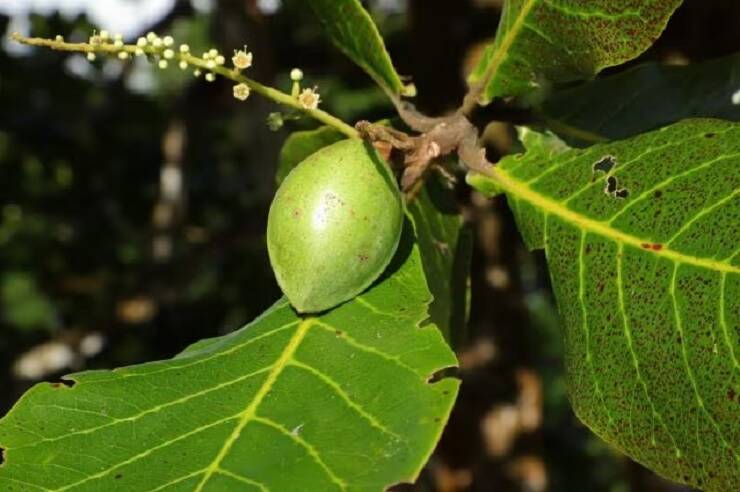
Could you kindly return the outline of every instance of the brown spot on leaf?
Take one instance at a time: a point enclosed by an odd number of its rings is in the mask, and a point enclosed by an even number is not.
[[[360,254],[358,255],[357,256],[359,261],[364,263],[364,262],[368,261],[369,257],[368,255],[364,254]]]
[[[648,243],[642,243],[641,246],[643,249],[650,249],[651,247],[652,246]]]
[[[727,396],[728,400],[733,401],[735,401],[736,393],[734,389],[733,388],[729,388],[727,392]]]
[[[663,245],[661,244],[655,243],[651,245],[651,249],[654,251],[659,251],[663,249]]]
[[[120,474],[116,474],[114,478],[117,480],[121,479],[122,477],[123,479],[123,475],[119,473]]]

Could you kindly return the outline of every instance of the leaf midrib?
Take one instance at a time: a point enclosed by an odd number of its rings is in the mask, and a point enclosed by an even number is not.
[[[312,318],[305,318],[300,324],[266,378],[253,399],[240,415],[237,424],[212,462],[206,469],[203,477],[194,492],[201,492],[213,474],[219,470],[222,461],[228,454],[234,444],[238,440],[247,424],[259,418],[256,413],[259,406],[270,391],[284,370],[289,364],[299,346],[308,333],[311,327],[316,321]],[[325,468],[328,476],[342,490],[346,489],[346,484],[329,470]]]
[[[688,255],[672,249],[666,246],[657,251],[652,249],[647,250],[641,246],[652,241],[636,237],[610,226],[606,223],[589,218],[564,206],[560,203],[529,188],[526,184],[514,178],[499,166],[490,171],[490,176],[505,192],[529,203],[546,213],[557,216],[569,223],[576,225],[579,229],[605,237],[617,243],[626,244],[646,252],[679,263],[693,265],[710,270],[728,273],[740,273],[740,268],[724,262]]]
[[[500,43],[494,46],[494,50],[488,68],[479,82],[484,88],[488,86],[490,82],[494,77],[500,66],[507,57],[510,48],[517,36],[521,31],[525,24],[525,20],[531,10],[539,0],[526,0],[526,2],[522,7],[518,15],[511,26],[506,32]]]

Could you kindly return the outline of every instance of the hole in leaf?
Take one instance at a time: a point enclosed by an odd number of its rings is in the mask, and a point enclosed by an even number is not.
[[[616,190],[614,193],[614,197],[617,198],[624,199],[628,197],[629,195],[629,190],[625,188],[621,188],[623,189]]]
[[[438,370],[432,374],[426,379],[428,383],[432,384],[446,378],[451,377],[455,377],[457,373],[457,368],[452,367],[443,368]]]
[[[593,164],[592,169],[594,174],[598,172],[602,172],[605,174],[609,174],[613,169],[616,165],[616,158],[610,155],[606,155],[599,160]]]
[[[608,176],[606,180],[606,185],[604,191],[606,194],[611,195],[616,192],[618,186],[618,182],[616,177],[612,176]]]
[[[5,450],[4,448],[0,448],[0,466],[2,466],[5,462]]]
[[[62,378],[58,381],[57,382],[49,383],[51,387],[56,388],[73,388],[76,384],[76,382],[72,380]]]
[[[120,480],[123,476],[123,475],[119,473],[120,474],[117,474],[113,477],[117,480]]]
[[[704,134],[705,138],[713,138],[717,136],[717,134],[712,132],[711,132]]]

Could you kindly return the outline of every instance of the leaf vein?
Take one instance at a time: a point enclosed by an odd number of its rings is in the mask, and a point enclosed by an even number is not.
[[[385,434],[393,437],[399,440],[403,440],[401,436],[387,428],[378,418],[363,409],[361,406],[351,399],[349,395],[342,389],[340,384],[324,373],[310,365],[293,358],[289,364],[306,371],[312,374],[326,384],[353,410],[365,420],[373,427],[379,430]]]
[[[719,426],[707,409],[699,392],[697,383],[690,366],[688,358],[687,345],[684,332],[676,295],[676,279],[679,265],[675,263],[669,289],[669,293],[672,300],[672,306],[674,314],[676,328],[679,335],[679,339],[681,347],[682,357],[686,373],[695,397],[699,411],[703,413],[708,421],[714,428],[725,447],[733,453],[736,461],[740,461],[740,457],[733,447],[725,438]]]

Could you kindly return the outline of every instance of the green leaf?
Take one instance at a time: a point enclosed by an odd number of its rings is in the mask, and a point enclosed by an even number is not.
[[[706,117],[740,121],[740,102],[735,95],[740,88],[740,53],[706,62],[687,66],[670,66],[653,63],[638,66],[624,72],[571,88],[557,91],[545,101],[541,110],[550,129],[576,143],[592,143],[596,139],[621,139],[649,131],[687,118]]]
[[[0,490],[45,491],[196,491],[273,490],[278,491],[383,490],[392,484],[415,479],[437,441],[454,402],[459,381],[447,378],[431,383],[429,379],[442,369],[456,364],[455,357],[434,325],[421,326],[431,300],[409,223],[399,253],[382,282],[343,306],[317,317],[298,317],[283,299],[245,328],[226,336],[198,342],[173,359],[109,371],[84,372],[65,378],[74,386],[39,384],[27,392],[0,424],[0,444],[5,462],[0,466]]]
[[[459,346],[465,337],[470,300],[470,288],[469,277],[472,248],[472,235],[470,230],[465,226],[452,190],[445,188],[438,179],[430,177],[416,199],[407,208],[414,218],[422,261],[429,286],[434,298],[429,308],[430,320],[436,324],[453,346]]]
[[[278,187],[292,169],[309,156],[324,147],[346,138],[343,134],[331,127],[324,126],[313,130],[294,132],[287,138],[280,152],[276,180]]]
[[[671,14],[681,4],[681,0],[634,0],[630,1],[594,0],[588,2],[571,0],[506,0],[494,42],[486,48],[481,60],[468,79],[470,86],[488,81],[479,102],[486,104],[496,97],[525,96],[537,92],[550,84],[590,78],[604,68],[621,64],[639,55],[651,45],[664,29]]]
[[[716,120],[689,120],[628,140],[572,151],[552,142],[555,137],[524,131],[529,145],[527,154],[507,157],[493,171],[492,178],[472,177],[470,181],[486,192],[491,182],[504,191],[528,246],[545,249],[553,285],[563,321],[569,391],[575,412],[596,434],[663,476],[710,491],[740,490],[740,227],[740,125]],[[615,179],[618,190],[629,190],[626,199],[604,192]]]
[[[335,45],[353,61],[362,68],[386,91],[395,95],[414,96],[414,86],[404,86],[394,67],[383,40],[376,26],[371,17],[358,0],[305,0],[312,9],[321,23],[325,31]]]

